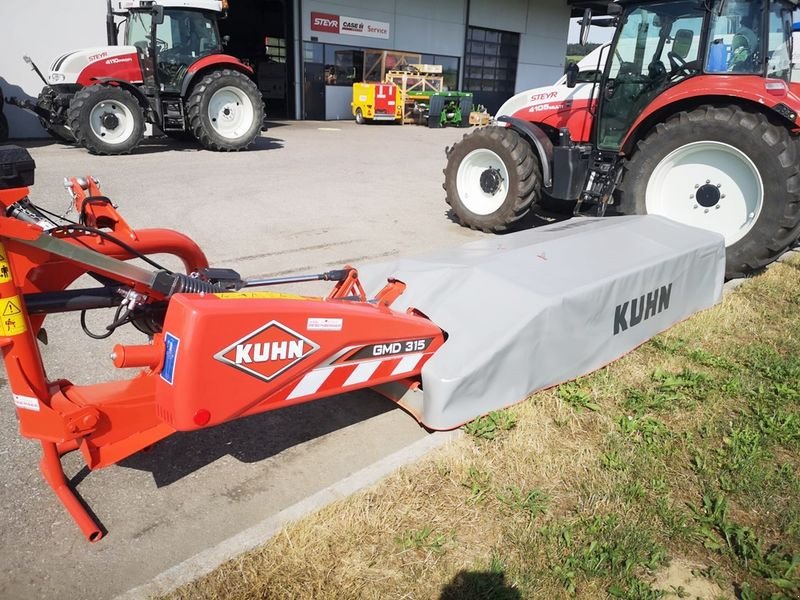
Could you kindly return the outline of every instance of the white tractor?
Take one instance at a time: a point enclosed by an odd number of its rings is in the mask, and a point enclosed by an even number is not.
[[[27,56],[26,59],[46,84],[36,102],[10,98],[9,102],[36,113],[44,127],[56,138],[76,142],[95,154],[124,154],[134,149],[143,140],[145,123],[151,123],[168,135],[191,135],[206,149],[218,151],[234,151],[248,148],[261,133],[264,117],[263,101],[253,78],[253,70],[236,58],[223,53],[217,20],[226,14],[228,0],[116,0],[114,9],[108,0],[107,30],[108,46],[83,49],[63,54],[52,63],[46,78]],[[118,30],[124,24],[124,43],[118,44]],[[115,16],[124,18],[118,25]]]

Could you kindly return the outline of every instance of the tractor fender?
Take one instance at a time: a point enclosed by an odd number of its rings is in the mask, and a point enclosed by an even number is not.
[[[553,146],[552,142],[543,129],[535,124],[518,118],[507,116],[500,116],[496,120],[504,126],[512,129],[528,141],[537,154],[541,165],[542,173],[542,184],[544,188],[552,188],[552,172]]]
[[[185,98],[198,76],[211,69],[227,68],[241,72],[252,79],[255,75],[253,69],[235,57],[224,54],[214,54],[208,56],[202,57],[190,65],[181,87],[181,97]]]
[[[766,79],[756,76],[732,75],[706,75],[691,78],[665,91],[646,107],[632,125],[622,143],[621,148],[624,153],[629,153],[637,142],[654,126],[672,114],[685,110],[691,110],[701,105],[731,104],[752,106],[763,112],[770,113],[782,119],[790,129],[800,127],[797,113],[788,107],[800,106],[800,97],[782,80]]]
[[[93,84],[114,85],[118,86],[130,92],[137,100],[145,111],[150,111],[152,108],[149,100],[140,88],[140,87],[124,80],[109,78],[98,78],[93,81]]]

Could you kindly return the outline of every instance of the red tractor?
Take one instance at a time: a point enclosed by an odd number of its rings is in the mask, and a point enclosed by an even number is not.
[[[740,276],[766,266],[788,248],[800,236],[800,94],[791,86],[792,16],[798,0],[620,0],[606,4],[608,16],[594,18],[587,8],[582,23],[582,42],[586,40],[590,24],[616,27],[608,55],[599,54],[598,69],[580,73],[574,65],[569,66],[565,85],[526,91],[508,100],[499,110],[494,126],[476,129],[449,150],[444,187],[455,216],[464,225],[487,232],[501,232],[521,226],[532,207],[545,195],[559,201],[576,201],[576,215],[584,204],[595,204],[601,216],[610,204],[621,214],[659,214],[687,224],[718,232],[726,238],[727,277]]]
[[[236,151],[250,146],[262,130],[264,111],[261,95],[253,79],[253,70],[233,56],[223,54],[217,20],[227,10],[227,0],[116,0],[116,11],[108,0],[107,34],[109,46],[85,49],[64,54],[53,63],[47,78],[33,65],[46,84],[36,102],[8,99],[12,103],[37,113],[42,124],[54,137],[76,142],[95,154],[124,154],[134,149],[142,140],[146,123],[152,123],[169,136],[191,134],[205,148],[217,151]],[[118,29],[114,16],[122,16],[125,27],[124,44],[117,45]]]

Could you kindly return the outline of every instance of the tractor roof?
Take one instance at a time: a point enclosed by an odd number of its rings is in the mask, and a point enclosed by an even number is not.
[[[120,11],[140,10],[150,9],[155,4],[168,8],[184,8],[204,10],[218,12],[222,12],[225,3],[221,0],[120,0],[116,0],[115,4]]]
[[[568,0],[568,4],[572,7],[572,17],[581,17],[585,8],[591,8],[594,14],[599,15],[607,14],[609,5],[645,4],[656,2],[662,2],[665,0]],[[800,0],[784,0],[796,6],[800,4]]]

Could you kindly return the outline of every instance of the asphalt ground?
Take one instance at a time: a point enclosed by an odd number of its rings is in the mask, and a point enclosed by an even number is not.
[[[89,473],[76,453],[63,459],[67,475],[109,533],[100,542],[88,544],[37,470],[39,446],[19,436],[10,392],[2,381],[4,401],[0,402],[0,521],[0,598],[110,598],[148,582],[160,573],[244,531],[342,479],[424,438],[428,433],[394,404],[369,391],[339,396],[243,419],[204,431],[173,436],[115,466]],[[234,268],[247,277],[314,273],[348,264],[356,265],[461,244],[481,236],[450,221],[441,187],[445,147],[459,139],[465,130],[344,123],[293,122],[271,126],[251,151],[235,154],[210,153],[183,142],[151,138],[131,156],[95,157],[78,148],[42,140],[26,143],[37,165],[32,201],[62,215],[70,202],[62,186],[64,176],[95,175],[124,218],[135,228],[166,227],[185,232],[202,246],[213,266]],[[50,316],[45,325],[50,342],[41,348],[50,379],[66,378],[80,385],[132,375],[112,368],[108,355],[114,342],[144,342],[141,333],[124,331],[101,343],[81,333],[77,314]],[[290,291],[324,295],[328,284],[310,284]],[[103,312],[89,321],[97,330],[112,319]],[[208,393],[226,393],[223,386]]]

